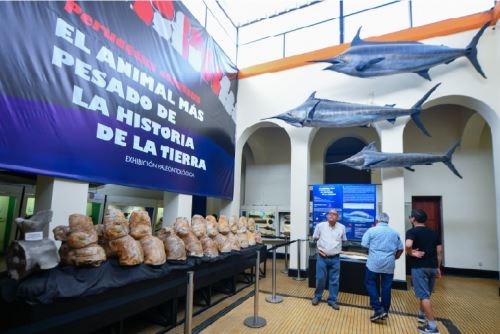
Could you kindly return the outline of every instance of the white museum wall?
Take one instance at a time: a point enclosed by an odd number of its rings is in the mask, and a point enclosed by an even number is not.
[[[487,104],[494,109],[499,103],[496,98],[500,80],[500,68],[496,65],[497,54],[500,48],[497,31],[490,27],[484,33],[479,42],[478,49],[478,60],[489,79],[482,78],[475,70],[467,59],[463,57],[447,65],[440,65],[429,70],[432,83],[413,73],[399,74],[374,78],[358,78],[335,72],[322,70],[328,65],[319,63],[299,67],[284,71],[259,75],[239,80],[237,127],[236,137],[239,138],[245,129],[261,122],[262,118],[270,117],[294,108],[304,102],[312,92],[317,91],[316,97],[350,102],[379,105],[394,104],[398,107],[410,107],[415,103],[432,87],[439,83],[443,83],[431,96],[429,101],[442,96],[470,96]],[[443,44],[452,47],[465,47],[476,33],[477,29],[453,35],[429,39],[422,42],[437,45]],[[287,129],[293,128],[277,119],[275,123]]]
[[[290,142],[288,136],[285,131],[277,127],[268,127],[257,130],[249,139],[248,144],[254,158],[247,160],[245,175],[244,205],[266,205],[289,206],[290,200]]]
[[[495,130],[500,130],[500,100],[497,95],[500,84],[500,69],[497,65],[500,42],[498,31],[490,27],[485,31],[478,44],[478,60],[489,79],[481,77],[466,58],[460,58],[447,65],[440,65],[430,70],[432,83],[412,73],[365,79],[323,70],[326,64],[312,64],[284,71],[254,76],[239,81],[237,126],[236,135],[237,140],[251,128],[267,125],[261,119],[282,113],[303,103],[313,91],[317,91],[316,97],[365,104],[382,105],[395,103],[397,107],[410,108],[433,86],[441,82],[441,86],[432,94],[424,108],[445,104],[459,104],[473,106],[482,115],[491,127],[493,139],[499,137]],[[411,196],[424,195],[439,195],[438,189],[443,197],[443,223],[459,227],[466,221],[474,220],[482,227],[470,234],[470,229],[462,233],[455,229],[451,231],[445,226],[444,234],[446,251],[445,260],[448,267],[498,270],[498,233],[495,226],[500,223],[496,207],[500,205],[500,185],[499,179],[500,165],[496,164],[496,174],[491,163],[492,156],[484,153],[474,152],[486,162],[478,167],[477,156],[465,155],[459,151],[456,157],[457,167],[464,175],[464,181],[460,180],[443,165],[417,167],[417,173],[405,172],[405,202]],[[461,133],[465,124],[465,118],[456,125],[451,116],[444,119],[440,126],[429,124],[424,110],[424,123],[434,136],[429,139],[418,133],[404,148],[423,147],[440,152],[447,149]],[[476,33],[477,29],[448,36],[433,38],[422,42],[438,45],[442,44],[452,47],[465,47]],[[319,145],[311,145],[311,166],[309,171],[303,171],[309,184],[322,181],[323,173],[319,162],[325,150]],[[308,129],[296,129],[280,120],[272,121],[291,134],[292,142],[297,143],[296,135]],[[472,206],[469,198],[462,198],[464,187],[459,184],[467,185],[466,189],[474,189]],[[474,207],[489,210],[479,223]],[[493,149],[494,161],[500,162],[500,148],[497,144]],[[404,230],[404,221],[394,221],[399,230]],[[251,190],[247,189],[246,197],[255,196]],[[474,210],[473,218],[463,207]],[[295,222],[292,213],[292,224],[302,224],[301,220]],[[373,183],[380,183],[380,179],[373,178]],[[240,182],[237,174],[234,182]],[[487,194],[481,199],[480,192]],[[405,139],[411,131],[407,129]],[[481,171],[474,178],[477,169]],[[437,190],[429,194],[431,188]],[[295,210],[292,202],[291,211]],[[395,217],[402,220],[406,217]]]
[[[457,178],[443,163],[437,163],[431,166],[415,166],[415,173],[405,170],[405,202],[411,202],[413,196],[442,196],[442,212],[444,263],[445,267],[490,270],[498,270],[497,235],[495,216],[495,194],[490,129],[486,125],[482,132],[476,135],[481,137],[475,149],[458,147],[453,156],[453,163],[464,179]],[[422,119],[433,138],[425,138],[421,135],[412,122],[407,124],[404,135],[404,152],[432,152],[444,154],[452,144],[462,137],[465,124],[473,112],[463,107],[450,105],[444,105],[431,108],[423,112]]]

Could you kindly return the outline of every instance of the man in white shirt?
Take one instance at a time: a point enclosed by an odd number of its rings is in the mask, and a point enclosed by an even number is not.
[[[317,240],[317,248],[318,250],[316,266],[316,288],[314,296],[312,300],[312,305],[317,305],[321,299],[326,283],[327,271],[329,278],[329,296],[327,302],[334,310],[339,310],[339,306],[337,303],[337,298],[339,287],[340,265],[340,256],[343,241],[347,241],[346,235],[345,226],[337,222],[338,217],[338,213],[336,209],[330,209],[327,214],[327,221],[319,223],[316,227],[313,236]]]

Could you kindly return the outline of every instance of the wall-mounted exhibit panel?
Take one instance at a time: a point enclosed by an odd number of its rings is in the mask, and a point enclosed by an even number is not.
[[[326,215],[330,209],[336,209],[339,214],[338,221],[345,225],[348,240],[360,240],[367,229],[375,225],[376,205],[376,185],[370,184],[322,184],[320,185],[313,185],[313,208],[311,234],[318,223],[328,220]]]

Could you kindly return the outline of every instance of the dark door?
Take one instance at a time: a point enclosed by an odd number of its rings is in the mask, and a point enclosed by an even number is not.
[[[421,209],[427,213],[428,219],[425,225],[438,233],[440,239],[442,242],[442,230],[441,207],[441,196],[412,196],[412,209]],[[406,264],[406,272],[408,276],[411,272],[409,265],[409,261],[407,257]]]
[[[422,209],[427,213],[428,219],[425,225],[438,233],[440,239],[442,242],[442,231],[441,208],[441,196],[413,196],[412,199],[412,209]]]

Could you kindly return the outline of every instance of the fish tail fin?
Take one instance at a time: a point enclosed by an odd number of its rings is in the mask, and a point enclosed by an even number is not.
[[[423,124],[421,120],[420,115],[421,109],[417,109],[416,111],[411,114],[411,117],[414,122],[416,125],[426,136],[431,137],[430,133],[427,130]]]
[[[469,60],[477,71],[485,78],[486,78],[486,76],[483,71],[478,61],[477,56],[477,45],[480,38],[486,29],[491,23],[491,21],[488,21],[477,33],[466,48],[465,55]]]
[[[460,146],[461,142],[461,140],[460,140],[454,144],[446,153],[444,157],[443,163],[457,176],[462,179],[463,178],[453,164],[451,160],[452,158],[452,156],[457,147]]]
[[[423,104],[429,97],[441,84],[440,82],[433,87],[418,101],[412,107],[412,109],[421,109],[421,108]]]
[[[432,88],[414,105],[412,107],[413,113],[412,111],[411,117],[415,123],[418,128],[426,135],[430,137],[431,136],[428,131],[427,131],[420,118],[420,114],[422,109],[422,105],[437,88],[441,83],[438,83]]]

